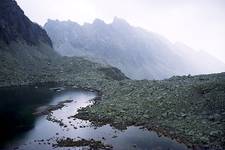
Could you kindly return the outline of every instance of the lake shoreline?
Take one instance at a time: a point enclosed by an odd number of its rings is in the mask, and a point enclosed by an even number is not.
[[[174,79],[165,80],[159,81],[149,81],[144,83],[143,81],[138,81],[126,80],[122,81],[100,80],[97,81],[93,80],[81,82],[71,81],[70,80],[62,82],[51,82],[33,83],[27,84],[24,86],[38,86],[43,85],[47,83],[51,83],[58,84],[61,86],[68,86],[93,92],[97,92],[98,97],[94,100],[94,104],[85,108],[81,109],[76,117],[85,120],[90,120],[93,124],[98,125],[102,125],[106,123],[111,125],[117,128],[125,128],[132,125],[138,126],[142,126],[147,129],[155,131],[164,136],[169,137],[177,141],[186,145],[191,148],[198,148],[221,149],[225,146],[221,143],[224,139],[222,137],[218,137],[220,134],[220,132],[216,133],[213,136],[215,142],[217,139],[222,140],[216,142],[211,143],[207,137],[202,135],[200,140],[198,134],[203,131],[196,131],[190,135],[191,136],[183,134],[186,129],[182,130],[183,126],[190,132],[197,129],[194,128],[202,125],[201,124],[197,124],[189,127],[185,125],[185,119],[189,112],[182,114],[177,118],[174,118],[173,121],[184,123],[184,124],[179,127],[171,127],[170,125],[166,126],[161,120],[169,121],[171,119],[169,112],[166,118],[163,116],[159,118],[155,119],[150,116],[146,116],[150,118],[145,118],[146,114],[136,115],[132,115],[135,117],[140,117],[140,119],[133,119],[129,120],[130,118],[126,119],[127,112],[117,112],[120,110],[115,110],[111,111],[111,109],[116,107],[117,103],[121,103],[121,100],[117,101],[117,97],[126,98],[127,94],[119,95],[118,97],[118,89],[123,89],[127,90],[130,89],[130,86],[135,86],[141,83],[141,88],[143,88],[149,84],[156,88],[156,93],[158,90],[158,86],[164,85],[172,83],[172,87],[179,88],[181,89],[186,86],[180,85],[184,82],[188,86],[186,87],[192,86],[192,82],[188,81],[191,79],[195,81],[196,79],[196,85],[201,84],[208,84],[208,79],[204,79],[209,77],[207,75],[203,76],[189,77],[178,77]],[[113,120],[116,119],[110,113],[120,114],[121,118],[125,118],[123,121]],[[161,108],[161,100],[160,105],[154,104],[153,106]],[[222,78],[218,80],[218,84],[225,80]],[[126,108],[133,110],[135,109],[128,105]],[[19,87],[23,86],[23,85],[15,84],[14,87]],[[206,130],[208,134],[214,131],[210,130]],[[148,96],[142,96],[142,98],[148,98]],[[108,107],[110,111],[106,113]],[[217,127],[217,130],[222,129]],[[213,78],[216,75],[212,75]],[[9,84],[8,87],[12,87]],[[107,100],[111,98],[113,100]],[[97,121],[101,119],[101,122]],[[140,106],[139,104],[135,106]],[[128,97],[132,99],[134,98]],[[200,79],[202,78],[205,80]],[[179,84],[175,83],[178,82]]]

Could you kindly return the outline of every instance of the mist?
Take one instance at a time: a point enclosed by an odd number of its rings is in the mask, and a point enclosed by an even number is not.
[[[181,42],[197,50],[202,50],[218,58],[225,63],[225,27],[225,2],[222,0],[173,0],[169,1],[161,0],[156,1],[152,0],[125,0],[121,1],[117,0],[112,1],[96,0],[65,0],[63,3],[59,0],[41,0],[37,1],[33,0],[17,0],[18,4],[22,7],[26,15],[34,21],[39,23],[40,25],[44,25],[48,19],[71,20],[82,24],[86,22],[90,23],[97,18],[104,20],[106,23],[110,23],[115,16],[125,19],[132,25],[141,27],[160,34],[164,36],[172,42]]]
[[[49,150],[72,149],[95,149],[120,150],[133,149],[144,150],[149,149],[172,150],[225,150],[225,54],[224,50],[225,16],[224,8],[225,0],[125,0],[34,0],[1,0],[0,5],[0,114],[1,121],[0,128],[0,150],[7,150],[19,149],[28,150],[34,149]]]

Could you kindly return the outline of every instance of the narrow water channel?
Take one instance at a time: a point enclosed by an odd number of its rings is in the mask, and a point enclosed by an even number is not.
[[[148,131],[139,127],[130,126],[127,130],[122,131],[115,129],[108,125],[97,127],[92,126],[90,122],[72,118],[69,117],[76,114],[78,109],[92,104],[91,100],[96,96],[96,93],[87,91],[69,88],[66,88],[60,91],[52,90],[49,86],[36,88],[32,87],[14,88],[0,89],[0,100],[1,98],[0,107],[0,116],[4,118],[1,122],[5,122],[1,126],[1,149],[6,150],[18,149],[25,150],[32,150],[71,149],[90,149],[87,147],[53,147],[57,140],[62,138],[81,139],[100,141],[107,145],[111,145],[116,150],[124,150],[128,149],[145,150],[149,149],[166,150],[170,149],[177,150],[184,150],[188,148],[186,146],[168,138],[162,136],[158,136],[157,133]],[[59,120],[63,125],[57,122],[47,119],[46,115],[37,117],[32,114],[36,108],[46,105],[54,105],[66,100],[74,100],[71,102],[65,104],[65,107],[52,112],[51,117],[55,120]],[[23,131],[13,129],[21,126],[28,126]],[[10,136],[7,135],[9,132]]]

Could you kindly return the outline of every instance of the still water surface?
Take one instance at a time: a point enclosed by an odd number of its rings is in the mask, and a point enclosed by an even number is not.
[[[70,88],[68,87],[61,91],[52,90],[49,86],[36,88],[32,87],[8,88],[0,89],[0,117],[4,119],[1,120],[0,139],[1,137],[0,149],[7,150],[15,149],[28,150],[37,150],[66,149],[70,148],[53,148],[52,146],[56,141],[57,138],[63,138],[89,139],[93,139],[113,146],[113,149],[119,150],[134,149],[141,149],[145,150],[149,149],[166,150],[170,149],[177,150],[183,150],[187,149],[186,146],[168,138],[164,137],[160,137],[154,132],[150,132],[144,129],[132,126],[126,130],[122,131],[115,129],[108,125],[96,128],[97,127],[92,126],[90,122],[72,118],[67,118],[76,114],[79,108],[91,105],[91,101],[96,95],[95,93],[77,89]],[[65,127],[60,126],[59,123],[50,121],[46,119],[46,116],[37,117],[32,114],[36,108],[50,104],[54,105],[64,100],[74,100],[70,103],[65,104],[66,106],[61,109],[53,111],[52,115],[55,119],[60,120],[67,126]],[[69,149],[84,149],[81,147],[73,147]]]

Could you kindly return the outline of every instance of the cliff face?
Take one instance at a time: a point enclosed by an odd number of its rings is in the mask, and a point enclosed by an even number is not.
[[[52,43],[45,30],[40,27],[39,25],[34,23],[27,18],[24,13],[14,0],[1,0],[0,5],[0,80],[4,81],[5,80],[9,82],[14,82],[14,78],[19,78],[21,81],[26,80],[29,76],[34,75],[47,69],[50,63],[54,61],[58,56],[56,52],[52,49]]]
[[[45,30],[42,29],[39,25],[34,23],[27,18],[24,14],[23,10],[18,6],[15,0],[1,0],[0,7],[0,40],[4,41],[5,43],[9,44],[13,41],[24,40],[27,44],[31,45],[35,45],[40,43],[41,42],[45,43],[51,46],[52,46],[52,43]]]

